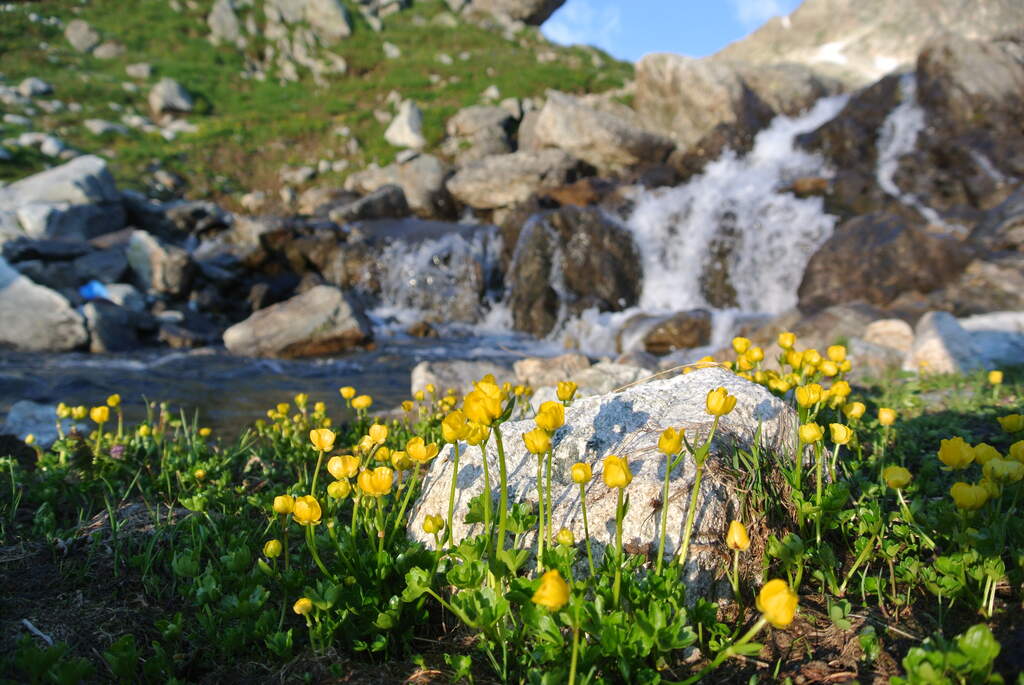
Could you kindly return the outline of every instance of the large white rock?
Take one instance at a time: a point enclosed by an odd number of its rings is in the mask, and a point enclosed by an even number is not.
[[[405,100],[399,107],[398,112],[385,132],[385,139],[392,145],[414,149],[421,149],[427,144],[422,132],[423,117],[421,111],[413,101]]]
[[[87,343],[88,336],[82,316],[74,310],[68,300],[55,291],[32,282],[9,265],[6,260],[0,257],[0,345],[8,345],[20,350],[35,351],[69,351]]]
[[[482,158],[466,165],[447,181],[447,188],[455,198],[472,207],[483,209],[493,209],[512,206],[527,201],[532,194],[541,190],[554,188],[572,181],[578,161],[563,151],[556,149],[546,149],[535,152],[519,152]]]
[[[1024,311],[999,311],[967,317],[958,321],[967,332],[975,349],[982,358],[987,367],[996,368],[1012,364],[1021,364],[1024,360]]]
[[[713,422],[705,404],[708,391],[721,386],[737,397],[735,410],[721,420],[701,485],[686,576],[693,597],[711,595],[717,578],[722,578],[723,540],[730,521],[739,516],[739,495],[734,481],[726,475],[732,464],[732,444],[749,451],[759,430],[762,468],[775,472],[774,461],[792,459],[797,418],[792,408],[763,388],[716,367],[657,381],[616,393],[580,399],[565,411],[565,425],[555,433],[552,475],[553,529],[565,527],[572,530],[578,543],[585,539],[578,486],[571,479],[571,465],[580,461],[591,464],[595,478],[586,488],[587,512],[591,538],[598,556],[614,539],[616,492],[604,485],[601,475],[603,458],[613,453],[626,459],[634,477],[627,489],[631,504],[624,521],[623,544],[630,550],[656,555],[661,515],[650,504],[661,499],[665,458],[656,448],[661,430],[670,427],[684,427],[691,441],[705,438]],[[446,517],[452,473],[452,446],[446,446],[425,475],[422,492],[409,517],[408,535],[432,547],[433,538],[422,531],[423,518],[430,513]],[[505,423],[501,428],[508,469],[510,503],[536,500],[536,457],[526,451],[521,435],[535,426],[532,420]],[[463,523],[469,500],[484,491],[480,449],[462,444],[452,533],[456,542],[481,530],[481,525]],[[671,474],[668,507],[666,555],[674,555],[680,542],[695,474],[693,459],[687,459]],[[493,437],[487,451],[495,509],[498,501],[498,459]],[[530,546],[533,535],[527,535],[523,543]]]
[[[971,337],[951,313],[939,311],[931,311],[922,316],[915,328],[915,336],[912,348],[905,357],[903,366],[905,370],[929,374],[936,373],[967,373],[984,367],[984,362],[973,344]]]
[[[258,311],[245,320],[227,329],[223,337],[225,345],[231,353],[245,356],[286,357],[318,356],[344,352],[372,340],[372,330],[369,322],[353,300],[344,292],[334,286],[320,285],[286,301]]]

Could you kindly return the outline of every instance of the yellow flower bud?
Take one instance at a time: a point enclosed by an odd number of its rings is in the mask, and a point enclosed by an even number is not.
[[[71,416],[71,408],[66,405],[66,404],[62,402],[57,405],[55,412],[57,417],[62,419]]]
[[[958,436],[953,438],[941,440],[938,455],[939,460],[951,469],[957,470],[966,468],[974,461],[975,457],[974,449],[961,438]]]
[[[885,426],[889,426],[895,423],[897,416],[896,411],[890,408],[883,407],[878,410],[878,420],[880,425]]]
[[[894,465],[885,468],[882,473],[883,478],[889,488],[896,489],[900,489],[905,487],[912,480],[912,474],[904,467]]]
[[[414,396],[414,400],[422,402],[424,400],[425,396],[423,390],[419,390],[414,393],[413,398]]]
[[[803,443],[810,444],[816,443],[822,440],[823,436],[823,429],[818,423],[808,423],[800,426],[799,431],[799,435],[800,439]]]
[[[803,353],[795,350],[788,350],[786,357],[786,362],[796,371],[800,370],[803,365],[804,361]]]
[[[1015,442],[1011,445],[1008,451],[1009,456],[1018,461],[1024,463],[1024,440]]]
[[[23,441],[26,445],[31,446],[36,443],[36,438],[34,434],[30,433],[26,435]]]
[[[378,497],[386,495],[390,492],[393,484],[394,474],[393,470],[389,467],[381,466],[372,470],[366,469],[359,473],[357,482],[361,490],[366,494],[370,496]]]
[[[861,402],[854,402],[845,404],[842,410],[843,412],[849,420],[856,420],[861,418],[864,414],[866,410],[866,406]]]
[[[756,607],[764,616],[773,627],[780,629],[786,628],[793,621],[798,604],[798,597],[789,587],[785,580],[773,579],[763,586],[756,599]]]
[[[1002,484],[1007,483],[1019,482],[1024,476],[1024,464],[1014,460],[993,459],[984,464],[983,471],[985,477],[993,482]]]
[[[612,488],[624,488],[628,486],[632,479],[632,474],[626,461],[620,457],[615,455],[610,455],[605,458],[602,476],[607,487]]]
[[[148,437],[152,431],[151,427],[147,424],[143,424],[138,427],[136,433],[141,437]]]
[[[501,402],[497,394],[490,394],[479,389],[471,392],[464,398],[463,411],[468,419],[483,426],[490,426],[493,421],[500,416],[502,411]]]
[[[1018,413],[1004,416],[997,419],[1004,431],[1008,433],[1016,433],[1024,430],[1024,415]]]
[[[352,407],[357,410],[365,410],[371,407],[373,403],[373,398],[369,395],[360,395],[351,400]]]
[[[533,602],[552,611],[559,611],[569,600],[569,587],[557,570],[552,569],[542,576],[540,585],[532,598]]]
[[[412,400],[403,401],[401,405],[404,412],[410,412],[414,408],[414,404]]]
[[[71,409],[71,417],[75,420],[80,420],[84,419],[88,415],[88,411],[86,407],[80,405]]]
[[[523,433],[523,439],[527,450],[533,454],[539,455],[544,454],[551,449],[551,439],[549,433],[543,429],[538,427],[530,431]]]
[[[193,474],[196,480],[201,480],[205,479],[206,475],[205,469],[200,468],[195,470]]]
[[[373,444],[380,444],[385,442],[389,432],[387,426],[380,424],[374,424],[368,429],[368,434]]]
[[[677,429],[670,426],[662,432],[659,439],[658,448],[661,452],[669,456],[679,454],[683,445],[684,428]]]
[[[430,383],[428,383],[424,388],[427,393],[431,394],[435,394],[436,392],[436,388],[434,384]]]
[[[833,377],[839,373],[839,369],[837,364],[830,360],[823,360],[819,366],[820,373],[826,377]]]
[[[263,547],[263,554],[268,558],[273,559],[279,557],[283,551],[283,547],[281,541],[277,539],[272,539],[267,541]]]
[[[848,382],[844,380],[840,380],[833,383],[829,390],[830,397],[836,397],[842,399],[844,399],[849,396],[851,392],[851,388]]]
[[[442,435],[446,443],[454,443],[465,438],[468,430],[466,415],[460,410],[455,410],[446,416],[441,425]]]
[[[812,348],[803,352],[803,358],[804,364],[813,367],[817,367],[822,362],[822,358],[819,352],[816,349]]]
[[[975,462],[983,466],[993,459],[1002,459],[1002,454],[993,447],[985,443],[980,443],[974,447]]]
[[[778,335],[777,341],[779,346],[784,350],[791,350],[795,344],[796,340],[796,335],[791,332],[783,332]]]
[[[351,483],[347,480],[335,480],[327,486],[327,495],[333,499],[345,499],[351,492]]]
[[[535,418],[536,425],[549,433],[553,433],[564,424],[564,405],[558,402],[552,401],[542,403]]]
[[[333,477],[340,480],[355,477],[357,473],[361,462],[361,458],[351,455],[343,455],[332,457],[328,462],[327,469]]]
[[[319,451],[328,452],[334,448],[335,436],[334,431],[324,428],[310,430],[309,436],[312,446]]]
[[[312,600],[306,597],[302,597],[294,603],[293,608],[294,613],[305,616],[309,615],[313,609],[313,605]]]
[[[950,488],[950,494],[956,506],[961,509],[966,510],[976,510],[982,508],[989,498],[989,492],[985,487],[978,485],[972,485],[962,482],[957,482]]]
[[[592,478],[592,468],[589,463],[577,462],[571,468],[571,476],[573,481],[578,484],[587,484]]]
[[[1003,380],[1003,372],[999,370],[993,370],[988,373],[987,377],[989,384],[994,385],[998,385],[1002,384]]]
[[[839,445],[847,445],[853,436],[853,432],[849,427],[842,424],[834,423],[830,423],[830,436],[833,443]]]
[[[203,427],[199,429],[198,434],[202,437],[209,437],[212,433],[212,429],[208,427]]]
[[[118,407],[121,403],[121,396],[115,393],[107,397],[106,403],[110,408],[114,408]]]
[[[827,358],[836,364],[843,362],[846,359],[847,351],[846,347],[842,345],[832,345],[827,348],[826,353]]]
[[[706,406],[708,413],[714,416],[723,416],[729,413],[734,409],[737,399],[735,396],[729,395],[727,390],[723,386],[710,391],[709,392],[706,399]]]
[[[425,515],[422,525],[422,528],[425,533],[433,535],[443,530],[445,523],[441,515]]]
[[[557,384],[556,395],[559,400],[563,402],[568,402],[572,400],[576,393],[578,388],[577,383],[570,381],[562,381]]]
[[[351,400],[356,395],[356,391],[354,387],[348,386],[344,386],[339,389],[339,392],[343,399],[347,400]]]
[[[822,386],[816,383],[811,383],[796,388],[795,393],[796,400],[799,406],[806,408],[811,407],[823,400],[823,390]]]
[[[307,495],[296,498],[292,513],[294,520],[301,525],[316,525],[320,523],[322,512],[321,508],[316,498],[311,495]]]
[[[732,347],[737,354],[741,355],[749,349],[751,345],[751,341],[744,337],[734,337],[732,340]]]
[[[109,408],[106,406],[98,406],[90,409],[89,416],[92,421],[98,424],[102,424],[109,420]]]
[[[574,535],[570,529],[563,527],[558,532],[556,536],[556,541],[561,545],[565,547],[572,547],[575,543]]]
[[[729,548],[733,550],[745,551],[749,548],[750,542],[746,528],[743,523],[737,520],[733,520],[730,524],[726,538],[726,543]]]
[[[763,361],[764,357],[764,353],[763,348],[757,346],[749,348],[745,354],[745,357],[750,361],[754,363],[758,362]]]

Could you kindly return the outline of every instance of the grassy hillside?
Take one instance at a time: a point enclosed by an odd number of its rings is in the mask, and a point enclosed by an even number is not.
[[[192,1],[178,13],[167,0],[90,0],[54,0],[44,3],[24,3],[0,13],[0,71],[7,85],[17,85],[24,77],[37,76],[53,84],[54,94],[42,98],[81,103],[82,111],[36,112],[29,127],[0,123],[0,138],[8,138],[28,130],[54,133],[76,149],[107,155],[122,186],[143,189],[147,180],[146,168],[155,161],[188,179],[190,197],[212,197],[231,203],[231,197],[253,189],[276,190],[282,165],[315,163],[320,159],[350,159],[349,172],[373,162],[389,163],[398,151],[382,139],[386,124],[375,119],[374,110],[393,110],[384,100],[391,91],[415,100],[424,111],[424,131],[432,148],[444,138],[444,121],[461,107],[480,102],[480,93],[493,83],[505,98],[539,96],[549,87],[572,92],[595,92],[619,87],[631,76],[633,68],[591,48],[552,47],[534,28],[523,30],[513,41],[460,19],[456,27],[443,26],[432,20],[447,9],[440,0],[418,1],[410,9],[384,19],[384,30],[376,34],[350,4],[355,33],[333,48],[349,65],[347,74],[330,76],[328,87],[317,87],[307,70],[297,84],[241,79],[246,54],[260,55],[266,42],[262,36],[249,37],[246,49],[210,44],[206,17],[214,0]],[[179,80],[196,96],[197,112],[187,118],[200,129],[171,141],[134,130],[127,134],[92,135],[81,123],[92,117],[117,122],[128,112],[150,116],[146,99],[150,86],[164,75]],[[76,52],[63,36],[63,27],[29,18],[32,12],[67,23],[75,18],[85,19],[107,39],[119,40],[126,48],[124,55],[107,61]],[[0,180],[9,181],[53,163],[33,150],[15,149],[13,162],[0,162]],[[125,65],[145,61],[154,65],[153,78],[143,81],[126,76]],[[334,129],[347,125],[362,146],[358,153],[349,156]],[[402,57],[386,60],[381,46],[385,41],[400,46]],[[320,177],[317,183],[341,182],[343,173]],[[553,52],[558,58],[541,64],[539,52]],[[249,10],[262,22],[262,0]],[[439,52],[455,58],[450,65],[437,60]],[[0,105],[5,112],[23,114],[19,108]],[[137,93],[124,89],[127,82],[138,86]]]

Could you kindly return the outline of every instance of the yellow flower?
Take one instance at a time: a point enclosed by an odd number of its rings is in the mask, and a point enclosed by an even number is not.
[[[402,402],[401,406],[404,412],[410,412],[414,408],[414,404],[412,400],[407,400]]]
[[[212,429],[208,427],[203,427],[199,429],[198,434],[202,437],[209,437],[212,433]]]
[[[551,439],[549,433],[543,429],[538,427],[522,434],[523,439],[527,450],[533,454],[540,455],[548,452],[551,448]]]
[[[735,369],[743,372],[747,372],[753,369],[754,367],[753,363],[744,355],[738,358],[735,364]],[[745,377],[748,374],[738,374]]]
[[[589,463],[577,462],[571,468],[571,476],[573,481],[578,484],[587,484],[592,478],[592,468]]]
[[[822,358],[819,352],[816,349],[812,348],[803,352],[803,360],[806,365],[813,367],[817,367],[822,362]]]
[[[360,458],[352,455],[342,455],[333,457],[328,461],[327,468],[328,472],[335,478],[340,480],[354,477],[357,473],[361,462]]]
[[[672,427],[668,427],[661,433],[658,444],[658,449],[666,455],[670,456],[678,454],[681,450],[683,445],[684,428],[677,429]]]
[[[425,397],[423,390],[419,390],[415,392],[413,396],[415,401],[423,401]]]
[[[706,399],[706,406],[708,413],[714,416],[723,416],[729,413],[734,409],[737,399],[735,396],[730,396],[724,387],[720,387],[709,392]]]
[[[819,403],[823,398],[823,389],[821,385],[816,383],[812,383],[796,388],[795,393],[796,400],[799,406],[807,408]]]
[[[468,430],[466,415],[460,410],[455,410],[447,415],[443,421],[441,427],[443,439],[447,443],[454,443],[465,438]]]
[[[325,413],[326,409],[326,405],[323,401],[319,401],[314,404],[314,413],[321,414]]]
[[[839,364],[839,368],[840,372],[847,373],[852,369],[852,364],[849,359],[845,359]]]
[[[791,350],[795,344],[796,340],[796,335],[791,332],[783,332],[778,335],[777,341],[779,346],[784,350]]]
[[[67,418],[71,415],[71,408],[66,405],[66,404],[62,402],[57,405],[55,412],[57,417],[62,419]]]
[[[1011,414],[997,419],[1005,432],[1010,433],[1015,433],[1024,430],[1024,415],[1020,414]]]
[[[474,422],[468,422],[465,440],[471,445],[475,446],[483,444],[489,438],[490,432],[488,427]]]
[[[826,355],[829,360],[837,364],[841,363],[846,359],[847,351],[846,347],[842,345],[832,345],[827,348]]]
[[[780,629],[785,628],[793,621],[798,604],[798,597],[789,587],[785,580],[773,579],[763,586],[756,599],[756,606],[772,626]]]
[[[574,535],[570,529],[563,527],[558,532],[556,536],[556,541],[561,545],[565,547],[572,547],[575,543]]]
[[[975,462],[984,465],[993,459],[1002,459],[1002,454],[993,447],[985,443],[980,443],[974,447]]]
[[[1018,482],[1024,478],[1024,464],[1014,460],[992,459],[985,464],[983,468],[984,477],[996,483],[1005,483]]]
[[[102,424],[109,420],[109,408],[106,406],[98,406],[90,409],[89,416],[92,421],[98,424]]]
[[[745,551],[749,548],[750,542],[746,528],[743,523],[737,520],[733,520],[730,524],[726,538],[726,543],[729,548],[733,550]]]
[[[578,388],[577,383],[570,381],[562,381],[557,384],[556,395],[559,400],[563,402],[567,402],[573,399]]]
[[[290,406],[288,403],[280,403],[276,405],[278,413],[286,416],[289,410]]]
[[[539,586],[532,598],[533,602],[552,611],[556,611],[562,608],[569,600],[569,587],[557,570],[553,569],[543,575]]]
[[[985,490],[988,496],[988,499],[992,499],[1000,497],[1002,493],[1002,486],[999,484],[984,477],[976,484]]]
[[[313,605],[312,600],[306,597],[302,597],[294,603],[293,608],[294,613],[305,616],[311,613],[313,609]]]
[[[768,382],[768,387],[775,391],[784,394],[792,387],[782,378],[771,378]]]
[[[883,478],[889,488],[896,489],[900,489],[905,487],[912,480],[912,474],[904,467],[894,465],[885,468],[882,473]]]
[[[950,488],[950,494],[956,506],[961,509],[968,510],[976,510],[981,508],[985,504],[989,497],[989,493],[987,489],[980,485],[972,485],[962,482],[957,482]]]
[[[564,405],[558,402],[552,401],[542,403],[535,418],[536,425],[550,433],[553,433],[564,424]]]
[[[897,415],[896,411],[890,408],[883,407],[878,410],[878,420],[880,425],[885,426],[893,425],[896,421]]]
[[[800,426],[799,429],[799,437],[802,442],[808,444],[813,444],[822,440],[823,436],[823,429],[818,423],[808,423]]]
[[[314,496],[310,495],[307,495],[296,498],[292,514],[295,521],[301,525],[316,525],[320,523],[322,512],[320,505]]]
[[[121,402],[121,396],[115,393],[109,396],[106,401],[107,405],[111,408],[115,408],[119,406]]]
[[[88,412],[87,408],[83,406],[79,405],[71,409],[71,417],[76,420],[82,420],[87,416]]]
[[[756,346],[748,349],[745,356],[748,360],[755,363],[763,361],[764,357],[764,353],[763,348]]]
[[[351,492],[351,483],[347,480],[335,480],[327,486],[327,495],[333,499],[345,499]]]
[[[612,488],[624,488],[628,486],[632,479],[632,475],[627,462],[619,456],[613,455],[609,455],[604,459],[603,480],[607,487]]]
[[[344,386],[339,389],[340,395],[346,400],[351,400],[356,395],[356,391],[354,387],[348,386]]]
[[[847,445],[853,436],[853,432],[849,427],[842,424],[834,423],[830,423],[830,436],[833,443],[839,445]]]
[[[440,515],[425,515],[422,525],[422,528],[425,533],[433,535],[443,530],[445,523],[443,519]]]
[[[360,395],[351,400],[352,407],[357,410],[365,410],[372,406],[373,402],[373,398],[369,395],[363,394],[365,395]]]
[[[987,378],[989,384],[994,385],[998,385],[1002,384],[1003,380],[1003,372],[1000,370],[993,370],[988,373]]]
[[[35,444],[36,440],[35,434],[31,434],[26,435],[23,441],[25,444],[31,446]]]
[[[849,396],[851,392],[851,388],[848,382],[844,380],[834,382],[829,390],[830,397],[836,397],[844,399]]]
[[[392,469],[385,466],[381,466],[372,470],[366,469],[361,472],[358,477],[358,484],[360,488],[365,494],[376,497],[387,495],[390,491],[393,483],[394,473]]]
[[[846,417],[851,420],[856,420],[861,418],[864,414],[866,410],[866,406],[861,402],[852,402],[844,405],[842,410]]]
[[[389,462],[391,458],[392,453],[389,447],[384,446],[380,446],[374,453],[375,459],[382,462]]]
[[[201,480],[205,479],[206,475],[205,469],[199,468],[194,471],[193,475],[197,480]]]
[[[151,433],[151,427],[147,424],[143,424],[138,427],[136,433],[141,437],[148,437]]]
[[[967,468],[975,459],[974,449],[961,438],[959,436],[949,439],[944,439],[940,441],[940,447],[938,451],[938,458],[947,466],[954,470]]]
[[[333,449],[336,436],[333,431],[325,428],[315,429],[310,431],[309,436],[311,442],[314,448],[321,451],[328,452]]]
[[[390,460],[391,466],[397,471],[404,471],[412,468],[414,462],[409,457],[406,451],[397,450],[392,452]]]
[[[276,539],[271,539],[266,542],[263,548],[263,555],[271,559],[276,558],[282,554],[283,548],[281,541]]]
[[[422,437],[417,436],[409,440],[406,445],[406,451],[410,459],[419,464],[425,464],[438,455],[438,446],[434,443],[425,443]]]
[[[436,388],[433,383],[428,383],[424,388],[427,393],[431,394],[435,394],[436,392]]]
[[[1008,450],[1009,456],[1018,461],[1024,463],[1024,440],[1020,440],[1012,444]]]
[[[493,421],[501,415],[501,401],[497,395],[487,393],[479,389],[470,392],[465,398],[463,405],[463,411],[468,419],[483,426],[490,426]]]
[[[832,377],[838,374],[839,370],[838,365],[830,360],[823,360],[819,366],[819,369],[824,376],[828,377]]]
[[[741,355],[747,351],[751,347],[751,342],[748,338],[742,337],[734,337],[732,340],[732,346],[737,354]]]
[[[375,424],[369,427],[368,434],[371,440],[375,444],[380,444],[385,442],[389,432],[387,426],[380,424]]]

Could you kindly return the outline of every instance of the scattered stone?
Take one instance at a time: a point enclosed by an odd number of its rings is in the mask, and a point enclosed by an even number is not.
[[[910,352],[914,343],[914,332],[912,326],[902,319],[881,319],[872,322],[865,328],[863,338],[865,342],[897,350],[905,354]]]
[[[100,136],[111,134],[128,135],[129,129],[123,125],[100,119],[86,119],[83,124],[93,135]]]
[[[137,230],[132,232],[126,256],[140,286],[144,291],[178,296],[187,293],[193,275],[194,265],[188,253],[180,248],[163,242],[145,231]]]
[[[125,68],[126,74],[130,77],[138,79],[149,79],[153,74],[153,68],[151,64],[144,62],[128,64]]]
[[[372,193],[387,184],[396,184],[402,187],[407,202],[412,211],[421,216],[427,217],[454,218],[454,202],[446,187],[446,182],[451,172],[450,167],[435,156],[426,154],[419,154],[414,158],[406,162],[393,164],[382,168],[370,168],[351,174],[346,180],[345,189],[364,194]]]
[[[461,165],[492,155],[509,153],[513,151],[510,135],[514,128],[515,120],[505,108],[490,106],[472,106],[461,110],[447,121],[446,130],[448,137],[443,148],[446,154],[455,158],[456,162]]]
[[[590,368],[590,361],[586,356],[576,353],[569,353],[551,358],[532,357],[516,361],[513,366],[517,382],[536,388],[544,386],[556,386],[559,382],[571,380],[577,373]]]
[[[500,91],[496,85],[492,84],[485,89],[481,94],[481,99],[488,101],[496,101],[500,99],[501,95]]]
[[[318,38],[326,45],[332,45],[350,36],[352,32],[351,21],[348,13],[344,6],[337,0],[305,0],[304,17]],[[279,5],[284,3],[279,0]]]
[[[422,113],[416,104],[410,100],[406,100],[400,106],[397,114],[385,132],[385,138],[387,142],[395,146],[416,149],[421,149],[427,144],[422,132]]]
[[[478,361],[456,360],[454,361],[443,361],[421,362],[414,367],[411,376],[411,394],[426,390],[428,385],[433,385],[437,393],[445,393],[449,389],[455,389],[461,396],[473,389],[473,384],[487,374],[491,374],[499,384],[516,382],[516,376],[510,364],[504,364],[494,361]]]
[[[108,283],[105,288],[107,297],[109,301],[121,307],[134,312],[143,312],[146,308],[146,303],[145,298],[136,288],[129,284],[125,283]]]
[[[102,354],[127,351],[137,348],[139,344],[136,328],[137,313],[111,303],[100,301],[92,301],[85,304],[82,309],[90,336],[89,351],[95,354]]]
[[[150,108],[154,114],[173,113],[188,113],[194,110],[194,102],[192,97],[186,89],[176,80],[164,77],[151,90],[148,97],[148,101]]]
[[[122,44],[116,41],[106,41],[97,47],[92,52],[93,56],[99,59],[114,59],[124,54],[126,48]]]
[[[0,344],[8,345],[20,350],[35,351],[70,351],[85,344],[88,340],[88,335],[82,318],[62,295],[48,288],[34,283],[11,267],[4,258],[0,258]]]
[[[211,32],[211,40],[216,44],[223,42],[234,45],[238,45],[240,40],[244,44],[241,32],[241,25],[235,12],[232,0],[216,0],[207,18],[207,23]]]
[[[667,316],[658,316],[639,314],[627,320],[617,334],[616,347],[621,352],[639,349],[656,356],[663,356],[682,349],[689,349],[709,344],[711,339],[711,313],[703,309],[694,309]]]
[[[961,325],[969,334],[974,348],[982,358],[987,368],[1002,368],[1006,366],[1019,364],[1024,357],[1024,312],[1018,311],[997,311],[964,318],[960,320]]]
[[[456,199],[472,207],[480,209],[493,209],[512,206],[523,203],[534,193],[570,183],[583,173],[578,161],[563,151],[554,149],[547,149],[536,152],[518,152],[488,157],[469,163],[448,180],[447,188]]]
[[[386,41],[382,43],[382,47],[385,57],[389,59],[397,59],[401,57],[402,53],[401,49],[395,44]]]
[[[406,329],[406,334],[418,338],[438,338],[440,335],[436,328],[426,321],[420,321],[413,324]]]
[[[240,198],[240,202],[244,209],[251,212],[259,211],[265,204],[267,200],[266,194],[262,191],[252,191],[245,194]]]
[[[282,169],[280,176],[281,181],[290,185],[301,185],[309,181],[315,177],[317,172],[315,168],[307,165],[308,166],[292,167]]]
[[[922,316],[915,328],[915,336],[912,348],[905,358],[903,369],[927,374],[938,373],[969,373],[985,366],[983,361],[974,347],[970,336],[953,316],[946,312],[932,311]]]
[[[100,43],[100,36],[86,21],[79,19],[75,19],[68,23],[64,35],[74,49],[80,52],[88,53]]]
[[[359,220],[385,218],[389,217],[398,218],[410,215],[410,210],[402,186],[390,184],[383,186],[366,196],[355,201],[333,209],[329,213],[329,218],[336,223],[343,224]]]
[[[34,97],[48,94],[53,92],[53,87],[45,81],[36,77],[29,77],[20,82],[16,89],[23,97]]]
[[[247,319],[227,329],[223,336],[225,345],[232,354],[248,356],[291,357],[316,356],[340,353],[369,343],[372,339],[370,323],[351,297],[336,287],[319,285],[286,301],[258,311]]]

